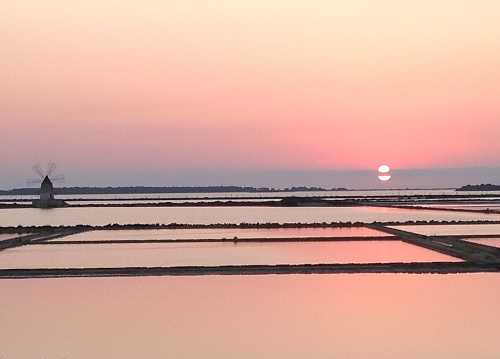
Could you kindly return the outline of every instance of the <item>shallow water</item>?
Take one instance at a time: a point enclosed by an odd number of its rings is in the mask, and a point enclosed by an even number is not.
[[[433,204],[423,204],[420,206],[431,208],[451,209],[454,210],[470,210],[479,211],[492,210],[499,211],[500,209],[500,204],[494,203],[496,204],[470,204],[463,203],[459,204],[439,204],[441,205]]]
[[[83,224],[97,226],[112,224],[210,224],[271,223],[307,223],[356,222],[371,223],[375,221],[386,222],[393,221],[402,222],[411,220],[416,221],[438,221],[500,220],[500,214],[492,214],[438,211],[415,209],[404,209],[377,207],[74,207],[70,208],[42,209],[32,208],[0,209],[0,223],[4,226],[41,226],[46,225],[59,226],[63,225],[68,226]]]
[[[414,225],[394,226],[394,228],[400,229],[406,231],[426,235],[453,235],[457,236],[462,235],[500,235],[500,224],[468,224],[464,225]]]
[[[473,358],[492,359],[500,357],[498,334],[500,330],[500,306],[496,303],[500,295],[500,274],[421,275],[388,274],[241,276],[41,279],[0,280],[0,357],[9,359],[60,358],[96,359],[217,358],[221,359],[328,358],[350,359],[355,358]]]
[[[500,298],[500,273],[452,275],[365,274],[171,277],[34,279],[0,280],[0,358],[30,359],[35,358],[121,359],[134,358],[371,358],[499,358],[500,309],[495,298]],[[161,244],[33,245],[0,251],[0,268],[194,265],[304,263],[329,263],[455,260],[447,256],[397,241],[362,241],[337,243],[269,243]],[[1,226],[46,225],[164,223],[278,223],[357,222],[423,220],[500,220],[500,215],[365,207],[352,208],[198,207],[171,208],[70,208],[50,210],[28,209],[0,209]],[[191,231],[129,232],[131,239],[170,238],[167,232],[178,238],[282,236],[280,232]],[[286,236],[350,236],[335,229],[294,229]],[[126,236],[122,231],[99,233],[95,231],[62,239],[96,238],[106,240]]]
[[[79,241],[134,240],[171,240],[194,239],[216,239],[253,238],[257,239],[270,238],[300,238],[311,237],[315,238],[336,237],[374,237],[387,236],[386,233],[368,228],[362,227],[340,227],[336,228],[252,228],[248,229],[236,228],[192,228],[170,229],[153,229],[137,230],[133,229],[125,230],[103,230],[89,231],[68,236],[53,240],[52,242],[71,240],[72,241]]]
[[[172,193],[147,193],[125,194],[89,194],[61,195],[60,198],[72,201],[82,199],[88,200],[90,199],[121,200],[119,199],[136,200],[148,199],[155,200],[163,200],[176,199],[180,200],[187,199],[206,199],[221,198],[230,199],[253,198],[259,199],[264,198],[281,198],[293,196],[304,197],[331,197],[342,198],[365,197],[395,196],[420,195],[445,195],[450,196],[468,194],[466,195],[476,196],[483,193],[473,192],[457,192],[453,189],[433,189],[389,190],[368,190],[324,191],[270,192],[228,192]],[[7,200],[11,200],[30,201],[39,197],[34,195],[0,195],[0,202]],[[492,194],[500,194],[500,192],[488,192]]]
[[[468,239],[467,241],[490,246],[500,248],[500,237],[496,237],[498,238],[490,238],[472,239]]]
[[[458,259],[399,241],[349,241],[347,242],[284,242],[262,243],[158,243],[140,244],[136,243],[114,244],[64,244],[50,245],[46,244],[32,245],[9,249],[0,252],[0,269],[22,268],[102,268],[135,267],[207,266],[236,265],[316,264],[333,263],[377,263],[410,262],[459,261]]]

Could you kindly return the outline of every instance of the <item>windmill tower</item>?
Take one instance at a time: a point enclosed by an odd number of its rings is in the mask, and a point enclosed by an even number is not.
[[[40,178],[34,179],[28,179],[27,182],[28,185],[40,184],[40,198],[32,201],[32,206],[39,208],[48,208],[63,207],[67,205],[64,201],[59,199],[55,199],[55,193],[53,185],[53,181],[61,181],[64,179],[62,175],[53,176],[51,180],[51,177],[56,167],[55,163],[49,163],[45,172],[41,168],[39,164],[32,166],[33,172]]]
[[[46,175],[41,183],[41,188],[40,201],[43,201],[54,200],[54,190],[52,182],[47,175]]]

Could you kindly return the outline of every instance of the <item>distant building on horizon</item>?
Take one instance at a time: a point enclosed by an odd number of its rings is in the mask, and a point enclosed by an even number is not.
[[[33,207],[40,208],[52,208],[63,207],[67,206],[66,202],[60,199],[55,199],[55,193],[52,182],[47,174],[43,180],[41,184],[41,189],[40,198],[32,201]]]

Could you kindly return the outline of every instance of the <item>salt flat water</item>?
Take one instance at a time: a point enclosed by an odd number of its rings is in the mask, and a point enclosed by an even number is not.
[[[495,235],[500,235],[500,224],[463,224],[459,225],[444,224],[440,225],[409,225],[395,226],[393,227],[402,230],[425,235]]]
[[[467,239],[467,241],[468,241],[489,246],[500,248],[500,237],[495,237],[497,238],[490,238],[472,239]]]
[[[87,244],[29,245],[4,251],[0,255],[0,269],[24,268],[104,268],[149,267],[200,266],[247,265],[312,264],[347,263],[372,263],[460,261],[454,258],[399,241],[349,241],[340,242],[234,243],[172,243],[142,244],[138,243],[114,244]]]
[[[471,358],[494,359],[499,358],[500,306],[496,304],[500,295],[500,274],[485,273],[448,275],[366,274],[258,276],[152,277],[122,278],[87,278],[0,280],[0,358],[30,359],[34,358],[123,359],[185,358],[252,359],[291,358],[341,359],[364,358],[376,359],[397,358]]]
[[[421,195],[445,195],[449,196],[462,195],[477,196],[480,192],[458,192],[453,189],[398,189],[378,190],[370,189],[368,190],[341,190],[309,191],[269,191],[247,192],[209,192],[187,193],[146,193],[124,194],[77,194],[58,196],[61,198],[72,201],[81,199],[86,200],[97,198],[100,200],[117,200],[121,199],[134,200],[140,200],[144,199],[155,200],[163,200],[212,199],[217,198],[232,199],[253,198],[257,199],[266,198],[281,198],[293,196],[304,197],[334,197],[341,198],[364,197],[394,196]],[[33,195],[0,195],[0,202],[7,200],[11,200],[30,201],[38,197]],[[491,191],[490,194],[500,194],[500,191],[495,192]]]
[[[484,211],[491,210],[500,211],[500,204],[496,203],[492,203],[474,204],[469,203],[465,204],[463,203],[461,204],[422,204],[421,206],[432,209],[437,208],[446,209],[463,210],[467,210]]]
[[[369,274],[146,277],[119,278],[0,279],[0,358],[30,359],[35,358],[121,359],[192,358],[293,358],[465,358],[499,358],[500,306],[495,302],[500,296],[500,274],[495,273],[437,275],[419,274]],[[0,268],[11,268],[185,265],[196,265],[358,262],[362,263],[408,261],[457,261],[449,257],[398,241],[307,242],[289,243],[232,243],[233,236],[260,238],[313,236],[378,236],[380,232],[359,228],[325,228],[225,229],[208,227],[138,231],[92,231],[54,240],[102,240],[104,244],[40,244],[8,249],[0,252]],[[500,215],[495,214],[370,207],[81,207],[44,210],[28,208],[0,209],[0,226],[54,225],[161,224],[319,223],[326,222],[453,221],[500,220]],[[230,241],[222,243],[109,244],[106,239],[174,239],[221,238],[225,236]],[[495,228],[478,226],[469,231],[495,232]]]
[[[111,224],[220,224],[261,223],[302,223],[361,222],[365,223],[395,221],[402,222],[411,220],[430,221],[450,221],[454,220],[469,221],[488,219],[493,220],[500,220],[500,214],[493,214],[439,211],[416,209],[406,209],[375,207],[268,207],[229,206],[202,207],[75,207],[47,209],[28,208],[0,209],[0,225],[5,226],[69,226],[82,224],[96,226],[101,226]]]
[[[327,227],[279,228],[180,228],[158,229],[140,229],[88,231],[67,236],[60,238],[51,240],[51,242],[56,242],[61,240],[82,241],[137,240],[158,240],[207,239],[227,239],[229,240],[247,238],[245,239],[300,238],[357,237],[374,237],[387,236],[387,233],[364,227]]]
[[[83,194],[63,195],[58,197],[72,204],[121,204],[134,202],[138,202],[146,204],[166,201],[179,202],[207,201],[210,202],[217,200],[224,201],[232,201],[241,200],[250,201],[277,200],[291,196],[315,198],[352,199],[394,197],[419,196],[446,196],[448,201],[462,201],[463,197],[467,197],[469,201],[480,197],[484,200],[497,200],[500,191],[492,191],[486,192],[493,197],[489,198],[482,192],[474,191],[457,191],[453,189],[397,189],[377,190],[372,189],[368,190],[341,190],[319,191],[270,191],[248,192],[220,192],[198,193],[147,193],[125,194]],[[29,195],[0,195],[0,203],[28,203],[39,196]],[[437,201],[431,200],[430,203]]]

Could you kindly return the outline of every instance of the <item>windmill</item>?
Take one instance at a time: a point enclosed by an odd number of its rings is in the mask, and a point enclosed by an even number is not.
[[[60,182],[64,180],[64,177],[61,175],[53,175],[56,168],[55,164],[51,162],[47,166],[46,172],[45,170],[44,172],[39,164],[34,165],[32,168],[33,172],[38,176],[38,178],[32,179],[27,179],[27,185],[31,186],[39,184],[41,190],[39,199],[35,199],[32,203],[34,207],[45,208],[62,207],[67,205],[63,200],[59,200],[54,198],[55,193],[53,185],[53,182]]]

